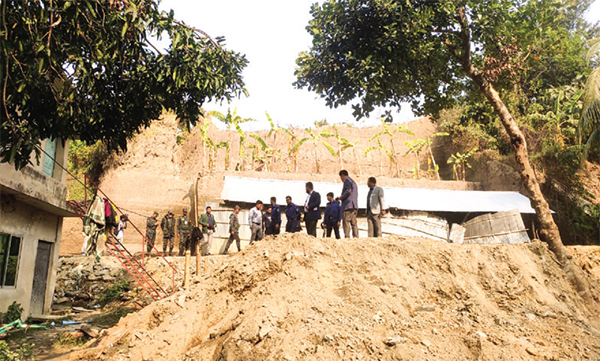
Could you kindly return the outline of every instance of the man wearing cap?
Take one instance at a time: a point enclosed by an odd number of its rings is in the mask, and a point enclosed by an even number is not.
[[[210,206],[208,206],[205,213],[201,215],[198,223],[202,228],[203,239],[201,247],[205,244],[207,245],[207,255],[211,255],[211,251],[213,236],[214,231],[217,226],[213,215],[212,214],[212,210]]]
[[[147,242],[146,245],[147,249],[147,253],[150,254],[155,243],[156,235],[156,230],[159,224],[157,218],[159,214],[155,211],[152,216],[147,218],[146,237]]]
[[[161,229],[163,233],[163,254],[166,255],[168,246],[169,250],[168,256],[172,256],[174,246],[175,228],[175,221],[173,212],[170,209],[164,217],[161,222]]]
[[[235,239],[238,252],[240,252],[241,248],[239,234],[240,225],[238,215],[240,211],[240,207],[236,205],[233,212],[230,216],[229,221],[229,231],[230,235],[225,247],[223,254],[228,254],[228,250]]]
[[[189,237],[192,230],[192,224],[188,216],[188,212],[187,208],[183,208],[183,215],[178,218],[177,225],[177,234],[179,238],[179,256],[184,256],[189,244]]]

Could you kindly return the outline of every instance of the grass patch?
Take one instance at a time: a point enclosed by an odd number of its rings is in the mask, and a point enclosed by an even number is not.
[[[126,279],[121,279],[110,286],[106,288],[106,289],[98,298],[99,303],[103,305],[103,306],[111,302],[120,298],[126,292],[130,290],[130,286],[129,281],[125,280]]]
[[[53,343],[53,346],[63,348],[71,348],[83,346],[87,341],[86,337],[81,336],[79,337],[70,332],[64,332],[59,334]]]
[[[98,317],[90,322],[94,326],[105,328],[109,328],[117,324],[121,318],[125,317],[127,314],[132,313],[136,311],[135,309],[127,308],[118,308],[111,312],[104,315]]]

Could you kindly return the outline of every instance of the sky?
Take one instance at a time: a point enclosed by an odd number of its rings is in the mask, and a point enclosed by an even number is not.
[[[203,30],[213,37],[222,36],[226,38],[226,48],[245,54],[250,63],[243,72],[244,81],[250,96],[234,100],[230,104],[207,103],[202,107],[206,110],[217,110],[224,113],[237,107],[238,114],[243,117],[255,118],[257,122],[243,124],[247,130],[269,128],[265,110],[279,126],[311,127],[315,121],[326,119],[330,124],[344,122],[365,126],[379,124],[380,111],[374,111],[370,118],[358,122],[354,119],[350,105],[330,109],[318,95],[305,89],[297,89],[293,86],[295,62],[299,52],[309,50],[312,39],[305,29],[310,19],[309,9],[316,0],[212,0],[163,0],[160,5],[161,10],[174,10],[176,18]],[[406,122],[415,119],[409,105],[404,105],[400,110],[393,109],[394,123]],[[589,21],[600,21],[600,0],[595,0],[587,15]]]

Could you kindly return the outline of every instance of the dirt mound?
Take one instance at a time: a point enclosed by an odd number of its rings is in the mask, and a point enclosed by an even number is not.
[[[71,359],[132,360],[401,360],[556,360],[597,359],[600,355],[600,326],[597,313],[600,308],[597,263],[594,256],[587,257],[576,251],[576,259],[586,262],[596,304],[586,306],[570,285],[553,256],[542,243],[511,245],[456,245],[425,240],[395,237],[349,241],[317,239],[301,234],[285,235],[269,240],[229,257],[208,276],[196,279],[192,286],[126,317],[102,339],[96,348],[81,351]]]

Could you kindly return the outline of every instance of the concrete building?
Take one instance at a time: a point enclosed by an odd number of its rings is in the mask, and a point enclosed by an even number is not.
[[[39,165],[34,159],[32,163],[17,172],[12,164],[4,163],[0,165],[0,312],[5,312],[10,304],[16,301],[24,308],[23,320],[31,315],[38,315],[47,312],[51,306],[58,260],[63,218],[76,216],[66,205],[66,172],[53,162],[52,158],[42,153]],[[63,143],[60,139],[43,141],[41,147],[60,164],[66,166],[68,153],[68,141]]]

